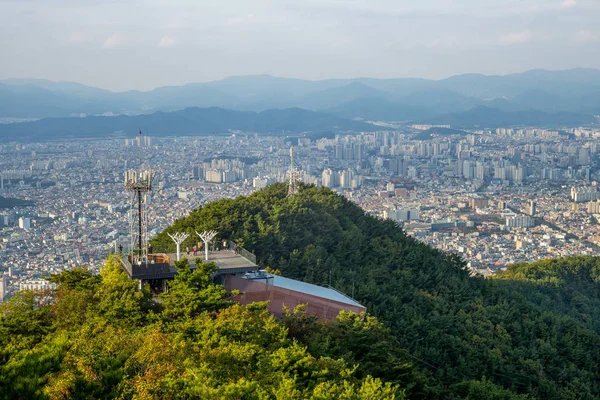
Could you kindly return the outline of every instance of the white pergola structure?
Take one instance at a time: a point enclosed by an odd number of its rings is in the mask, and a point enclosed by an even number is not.
[[[208,261],[209,257],[209,242],[219,233],[216,231],[211,231],[204,231],[201,233],[196,232],[196,233],[204,243],[205,247],[205,261]]]
[[[181,255],[181,248],[180,250],[181,245],[189,236],[189,234],[185,233],[181,232],[183,233],[176,233],[172,235],[168,232],[169,237],[176,243],[177,255],[177,261],[180,261]]]

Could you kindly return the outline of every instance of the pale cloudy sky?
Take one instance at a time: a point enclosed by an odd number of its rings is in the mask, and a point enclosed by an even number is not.
[[[230,75],[264,74],[312,79],[367,76],[372,77],[412,77],[441,78],[460,73],[475,72],[490,74],[504,74],[536,68],[561,69],[580,67],[600,68],[600,0],[144,0],[0,0],[0,78],[40,78],[75,81],[112,90],[142,89],[219,79]]]

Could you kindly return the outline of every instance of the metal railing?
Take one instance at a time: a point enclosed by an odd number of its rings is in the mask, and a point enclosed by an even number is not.
[[[255,255],[232,241],[228,241],[228,250],[235,251],[237,247],[237,254],[238,254],[250,261],[254,264],[257,264],[257,259]]]
[[[124,268],[130,277],[133,275],[133,269],[132,265],[129,261],[127,257],[129,256],[123,254],[120,260]]]

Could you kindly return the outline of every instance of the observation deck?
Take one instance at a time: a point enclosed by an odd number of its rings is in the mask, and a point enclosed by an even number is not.
[[[238,254],[234,250],[235,244],[231,243],[228,249],[216,251],[210,251],[208,261],[204,261],[205,255],[204,251],[197,251],[195,257],[191,251],[189,256],[183,251],[180,258],[188,257],[190,268],[193,271],[196,267],[196,259],[199,258],[204,262],[214,262],[218,269],[215,278],[221,275],[232,275],[243,274],[247,272],[259,270],[255,255],[238,246]],[[132,264],[130,256],[124,255],[120,260],[123,269],[131,279],[146,281],[155,280],[173,279],[177,273],[177,269],[174,264],[177,258],[176,253],[156,253],[148,255],[149,262],[140,264]]]

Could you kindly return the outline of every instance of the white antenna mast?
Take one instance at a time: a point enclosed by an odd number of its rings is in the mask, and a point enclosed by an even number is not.
[[[216,231],[203,231],[202,233],[198,233],[196,230],[196,233],[204,243],[205,245],[205,261],[208,261],[209,257],[209,242],[219,233]]]
[[[290,156],[291,160],[290,164],[290,168],[288,172],[289,179],[288,192],[288,197],[293,197],[297,193],[298,189],[298,183],[300,175],[300,171],[295,167],[294,161],[294,157],[295,151],[293,145],[290,149]]]
[[[180,250],[181,245],[189,236],[189,234],[185,233],[176,233],[172,235],[169,232],[168,235],[176,244],[177,252],[177,261],[180,261],[181,255],[181,248]]]

